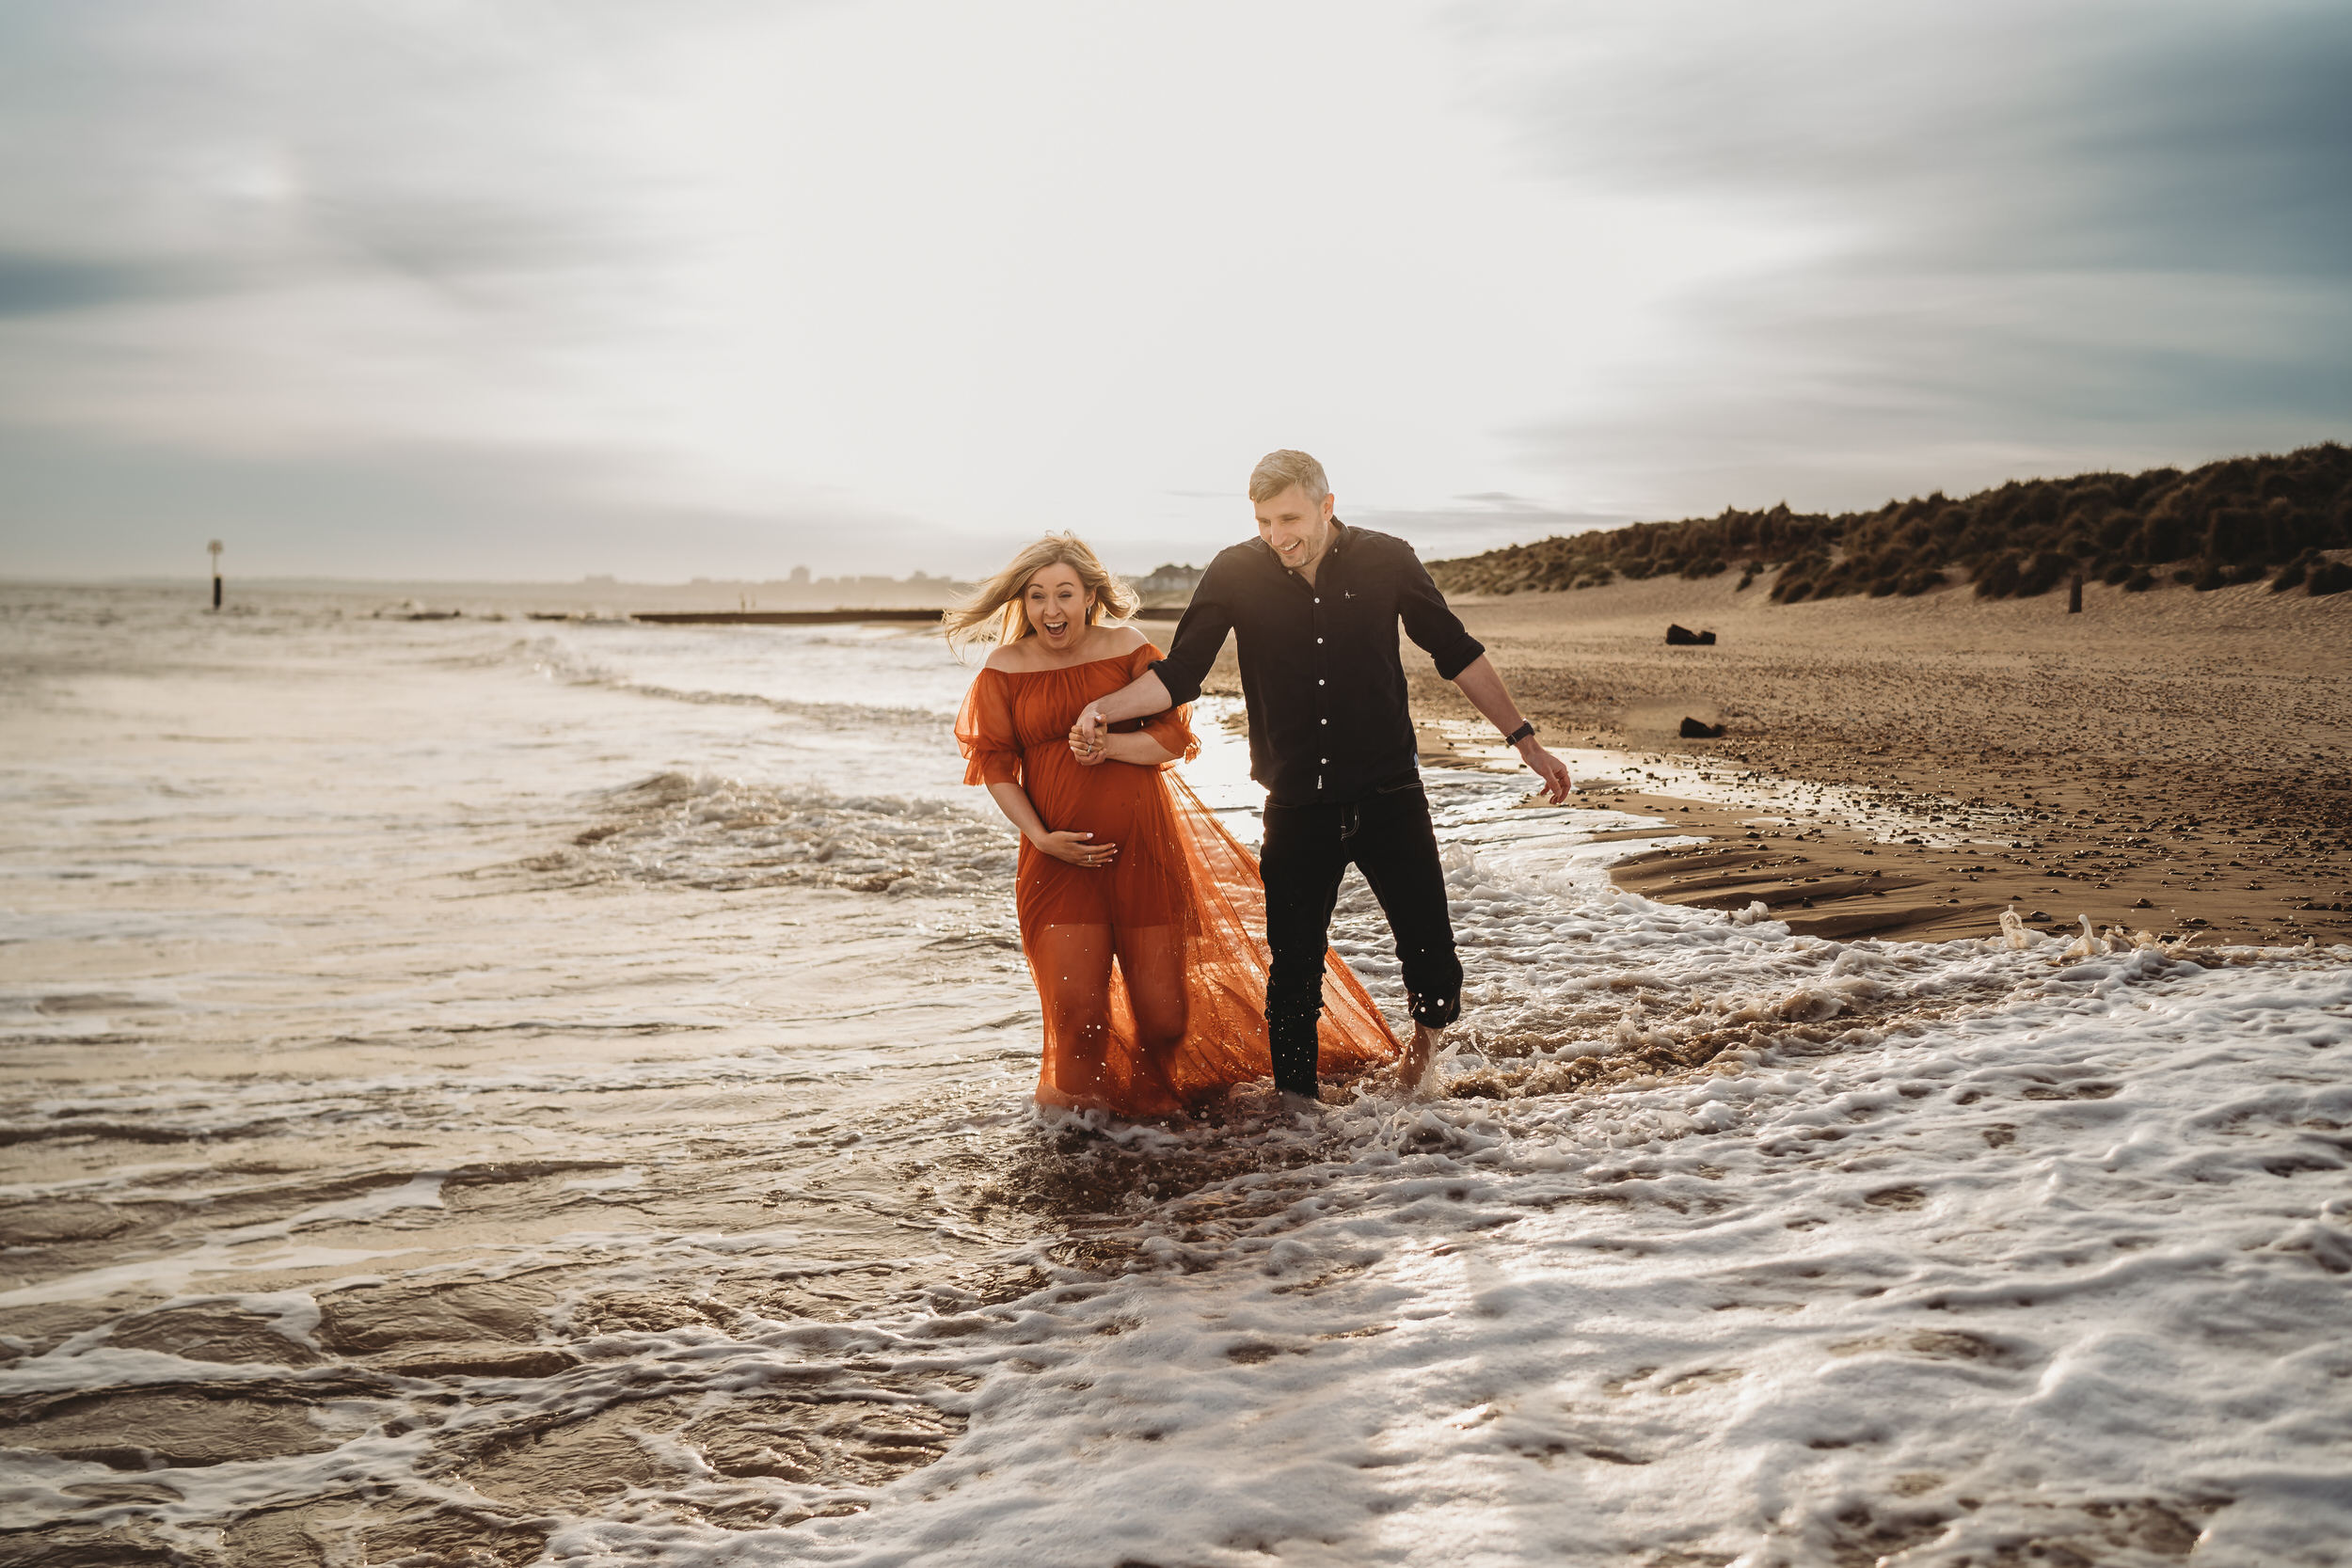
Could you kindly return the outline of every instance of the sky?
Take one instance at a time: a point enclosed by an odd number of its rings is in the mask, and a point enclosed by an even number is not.
[[[0,577],[199,575],[217,536],[231,576],[649,580],[985,570],[1042,531],[1076,530],[1122,570],[1205,558],[1248,532],[1248,469],[1277,446],[1317,454],[1349,520],[1404,534],[1430,560],[1591,526],[1775,504],[1828,511],[2046,474],[2151,467],[2352,436],[2352,5],[1665,0],[1655,3],[891,3],[869,0],[0,0]]]

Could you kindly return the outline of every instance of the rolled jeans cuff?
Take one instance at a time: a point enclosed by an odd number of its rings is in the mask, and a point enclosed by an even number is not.
[[[1431,1029],[1441,1029],[1451,1025],[1458,1019],[1461,1007],[1460,991],[1455,990],[1442,995],[1413,995],[1408,998],[1410,1014],[1417,1023]]]

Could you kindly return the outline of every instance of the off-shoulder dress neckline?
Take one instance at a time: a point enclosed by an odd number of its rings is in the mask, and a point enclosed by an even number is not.
[[[1121,653],[1063,666],[1032,670],[1011,671],[992,665],[983,665],[985,671],[1004,675],[1041,673],[1063,673],[1084,669],[1095,664],[1124,660],[1152,644],[1146,642]]]

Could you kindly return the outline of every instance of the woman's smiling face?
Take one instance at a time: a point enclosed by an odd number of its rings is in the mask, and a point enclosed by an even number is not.
[[[1074,648],[1086,628],[1093,595],[1087,590],[1074,568],[1056,562],[1039,569],[1029,579],[1024,590],[1023,607],[1032,630],[1047,649],[1059,652]]]

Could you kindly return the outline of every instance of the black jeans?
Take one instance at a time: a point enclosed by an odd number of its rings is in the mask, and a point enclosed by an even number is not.
[[[1424,793],[1417,777],[1408,777],[1348,804],[1266,805],[1261,866],[1265,888],[1271,964],[1266,1005],[1275,1082],[1283,1090],[1311,1097],[1316,1093],[1317,1035],[1329,920],[1348,863],[1358,865],[1389,919],[1416,1022],[1434,1028],[1449,1024],[1458,1016],[1463,974],[1451,928],[1444,879]]]

